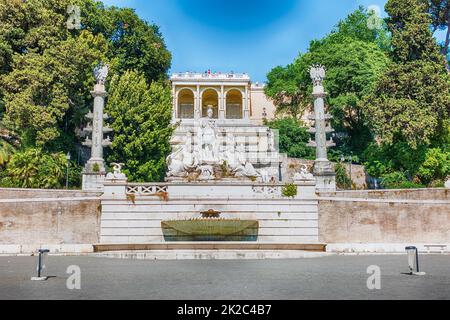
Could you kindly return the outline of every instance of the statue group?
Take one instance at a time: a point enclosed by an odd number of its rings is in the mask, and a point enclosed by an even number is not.
[[[236,144],[235,138],[232,133],[227,133],[226,137],[225,150],[220,149],[218,133],[216,121],[213,117],[213,110],[209,107],[206,117],[200,119],[195,137],[197,141],[195,145],[192,140],[194,136],[191,132],[187,132],[183,142],[172,154],[167,157],[168,170],[167,177],[173,177],[186,178],[190,176],[194,176],[199,180],[213,180],[219,178],[218,170],[221,172],[220,177],[246,178],[258,179],[262,182],[268,182],[269,178],[266,169],[256,170],[252,164],[246,157],[244,144]]]

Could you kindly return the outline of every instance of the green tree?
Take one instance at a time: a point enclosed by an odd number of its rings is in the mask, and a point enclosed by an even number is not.
[[[0,121],[0,169],[4,168],[10,159],[12,155],[20,145],[20,142],[17,135],[11,130],[9,125],[4,121]]]
[[[87,32],[81,32],[79,36],[75,37],[70,36],[65,40],[53,44],[50,48],[43,50],[42,54],[31,52],[24,55],[14,55],[13,62],[13,70],[3,77],[3,86],[6,91],[5,97],[6,103],[6,116],[22,134],[29,145],[46,146],[60,138],[64,139],[69,134],[74,140],[74,128],[81,123],[73,122],[77,117],[80,121],[80,116],[73,118],[74,114],[86,112],[88,104],[91,100],[87,88],[93,85],[94,81],[91,70],[102,58],[102,52],[106,51],[106,42],[102,36],[95,36]],[[62,142],[58,147],[49,149],[58,150]]]
[[[270,121],[266,121],[264,124],[271,128],[278,130],[278,134],[279,152],[286,153],[289,157],[302,158],[313,158],[314,154],[312,148],[306,146],[311,136],[306,127],[298,120],[294,118],[290,117],[286,117]]]
[[[133,71],[128,71],[121,76],[115,75],[111,82],[109,100],[105,109],[112,118],[111,126],[114,131],[114,139],[108,159],[111,162],[121,162],[125,163],[124,170],[131,181],[147,182],[152,181],[162,181],[166,170],[166,157],[171,152],[170,140],[173,129],[170,124],[172,105],[171,95],[169,87],[159,82],[153,82],[148,86],[144,74]]]
[[[428,145],[434,140],[441,136],[445,130],[444,124],[450,109],[449,79],[443,58],[439,53],[438,48],[429,28],[431,21],[429,15],[424,12],[423,6],[419,0],[407,2],[399,0],[389,0],[385,8],[389,14],[388,25],[392,34],[392,43],[393,47],[392,56],[393,62],[379,80],[372,94],[368,96],[364,103],[368,117],[372,120],[369,122],[383,144],[394,144],[398,142],[405,142],[413,149],[417,149],[420,144]]]
[[[74,133],[83,120],[83,116],[92,105],[92,98],[89,92],[94,84],[92,69],[100,61],[108,62],[111,66],[111,73],[122,74],[130,68],[144,73],[148,82],[167,78],[166,72],[170,66],[171,56],[167,49],[157,26],[149,24],[138,17],[132,9],[112,7],[105,7],[101,2],[92,0],[0,0],[0,114],[12,120],[26,145],[43,147],[48,150],[70,149],[80,141]],[[66,22],[68,18],[67,9],[68,5],[78,5],[81,9],[81,30],[68,30]]]
[[[431,15],[432,21],[431,19],[432,31],[433,33],[438,30],[443,30],[447,29],[445,38],[444,43],[442,47],[441,53],[446,57],[447,57],[450,41],[450,0],[422,0],[424,3],[428,13]]]
[[[326,89],[329,94],[328,101],[330,111],[334,117],[333,126],[342,138],[338,139],[338,148],[345,153],[352,151],[356,154],[360,154],[372,139],[361,104],[363,97],[372,91],[377,79],[384,71],[389,61],[387,54],[389,46],[388,42],[389,38],[385,29],[375,30],[367,28],[368,14],[364,9],[360,8],[338,24],[331,34],[323,39],[312,42],[307,53],[301,55],[291,64],[285,67],[277,67],[268,73],[268,83],[265,93],[272,98],[277,106],[277,111],[287,113],[295,117],[302,114],[307,108],[311,108],[312,102],[311,98],[312,84],[309,74],[309,68],[312,64],[319,63],[325,65],[327,70]]]
[[[336,163],[335,167],[336,177],[336,184],[339,189],[352,189],[353,185],[352,181],[349,175],[347,174],[345,166],[341,163]]]
[[[363,157],[369,174],[382,178],[384,187],[415,187],[423,185],[435,185],[434,180],[443,179],[449,165],[449,160],[445,150],[449,149],[449,139],[450,83],[444,60],[429,27],[432,21],[422,1],[414,0],[407,3],[399,0],[389,0],[385,8],[389,15],[387,23],[392,35],[392,62],[378,81],[372,94],[368,95],[363,104],[372,128],[377,135],[377,144],[371,145],[365,152]]]
[[[14,149],[13,146],[6,141],[2,139],[0,139],[0,169],[4,167],[10,159],[13,153],[14,153]]]
[[[85,29],[95,34],[103,34],[108,41],[108,49],[107,56],[111,61],[114,60],[114,72],[120,75],[129,70],[136,70],[144,74],[148,82],[155,80],[163,80],[167,78],[167,71],[170,67],[171,63],[171,54],[167,49],[162,35],[157,25],[150,24],[140,18],[133,9],[128,8],[106,7],[100,2],[83,0],[82,9],[82,20]]]
[[[134,10],[127,8],[107,7],[102,2],[93,0],[0,0],[0,123],[9,123],[19,136],[23,153],[28,148],[42,149],[45,154],[49,153],[73,151],[80,146],[80,138],[79,134],[85,115],[92,106],[92,98],[90,91],[94,84],[92,70],[100,61],[108,63],[111,68],[110,74],[122,75],[129,70],[134,70],[145,75],[147,83],[167,80],[167,71],[170,67],[171,55],[157,26],[146,22],[139,18]],[[68,30],[67,23],[69,16],[67,12],[68,5],[78,5],[81,10],[81,29]],[[1,152],[4,165],[11,155],[9,144],[2,142]],[[158,91],[157,85],[153,83],[150,90]],[[69,173],[75,173],[79,168],[74,167]],[[78,184],[75,178],[71,178],[74,184]],[[165,111],[159,117],[165,118]]]

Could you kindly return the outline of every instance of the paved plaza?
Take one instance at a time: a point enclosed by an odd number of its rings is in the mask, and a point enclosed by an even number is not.
[[[206,299],[332,299],[450,299],[450,255],[421,255],[421,269],[427,273],[425,276],[410,276],[403,273],[408,272],[406,255],[366,255],[362,256],[348,255],[334,255],[325,257],[282,260],[189,260],[167,261],[135,260],[103,258],[88,256],[48,256],[46,274],[52,276],[46,281],[30,281],[30,277],[35,275],[36,257],[0,257],[0,299]],[[81,271],[81,289],[67,290],[66,282],[70,275],[65,272],[70,265],[79,266]],[[381,271],[381,289],[369,290],[366,283],[369,276],[366,269],[372,265],[378,266]]]

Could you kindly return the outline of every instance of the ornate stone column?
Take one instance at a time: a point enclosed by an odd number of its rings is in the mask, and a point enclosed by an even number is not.
[[[178,101],[177,97],[178,93],[175,86],[176,85],[172,85],[172,101],[173,99],[172,107],[173,105],[172,114],[172,119],[171,123],[174,124],[178,115]]]
[[[244,107],[243,114],[243,119],[248,120],[250,119],[249,101],[249,94],[248,85],[246,85],[245,88],[244,96],[243,101],[243,109]]]
[[[83,130],[91,134],[91,140],[88,136],[83,144],[83,145],[91,147],[91,156],[85,166],[83,173],[83,190],[101,190],[103,187],[103,182],[106,174],[105,165],[103,157],[103,147],[111,146],[111,141],[109,136],[104,140],[104,134],[113,131],[108,127],[103,125],[103,121],[108,119],[108,115],[103,113],[104,107],[104,101],[107,94],[105,90],[105,83],[108,72],[108,67],[105,65],[100,65],[93,71],[97,81],[94,90],[90,92],[94,98],[94,103],[93,112],[89,112],[85,117],[90,120],[90,124]]]
[[[335,174],[334,169],[327,157],[327,147],[331,147],[335,145],[331,138],[327,142],[326,134],[334,131],[329,124],[327,127],[327,122],[332,118],[331,115],[325,113],[324,99],[327,95],[322,84],[325,77],[325,68],[320,65],[313,65],[310,69],[310,75],[313,82],[314,114],[310,119],[314,121],[314,127],[309,130],[309,132],[315,135],[315,141],[310,141],[309,146],[316,147],[316,157],[314,165],[314,174],[316,178],[316,189],[319,191],[332,191],[336,190]]]
[[[200,87],[198,84],[196,87],[196,92],[194,95],[194,118],[195,120],[199,120],[202,116],[201,114],[202,110],[202,101],[200,91]]]
[[[225,86],[221,85],[221,88],[218,101],[218,109],[219,107],[218,113],[219,111],[218,116],[219,120],[224,120],[225,118],[226,99],[224,91],[224,87]]]

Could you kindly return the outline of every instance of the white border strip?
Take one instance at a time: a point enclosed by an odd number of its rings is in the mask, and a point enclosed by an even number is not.
[[[14,203],[35,202],[48,202],[67,201],[76,201],[95,200],[99,200],[100,202],[101,198],[99,197],[62,197],[60,198],[24,198],[4,199],[0,199],[0,203]]]
[[[401,203],[422,204],[450,204],[450,200],[420,200],[398,199],[377,199],[359,198],[337,197],[319,197],[318,200],[334,201],[349,202],[361,202],[384,203]]]

